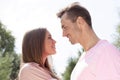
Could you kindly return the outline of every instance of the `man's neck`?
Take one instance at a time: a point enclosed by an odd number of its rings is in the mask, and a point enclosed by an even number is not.
[[[93,32],[89,34],[88,34],[85,40],[84,39],[84,43],[83,47],[85,50],[86,51],[87,51],[97,44],[98,41],[100,40],[94,32]]]

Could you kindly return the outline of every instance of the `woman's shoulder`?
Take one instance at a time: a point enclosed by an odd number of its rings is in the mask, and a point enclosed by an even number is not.
[[[31,62],[33,63],[26,63],[21,67],[19,75],[21,77],[26,77],[24,78],[30,77],[31,79],[31,77],[35,79],[40,79],[43,80],[41,79],[47,80],[51,79],[51,77],[49,73],[47,72],[45,72],[47,71],[38,65],[40,64],[35,63]]]
[[[39,71],[40,72],[45,70],[43,68],[39,66],[39,64],[32,62],[28,63],[24,63],[21,68],[21,71],[26,72],[34,72]]]
[[[32,63],[24,63],[21,67],[19,73],[22,74],[26,74],[31,72],[33,68],[34,70],[34,67],[30,64]]]

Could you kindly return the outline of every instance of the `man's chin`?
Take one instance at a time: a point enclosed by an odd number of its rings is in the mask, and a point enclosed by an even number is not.
[[[71,42],[72,45],[74,45],[78,43],[79,42]]]

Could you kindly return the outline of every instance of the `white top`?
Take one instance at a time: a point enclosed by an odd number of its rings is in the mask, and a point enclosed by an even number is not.
[[[75,67],[72,72],[71,76],[71,80],[77,80],[77,78],[78,74],[82,72],[85,67],[87,67],[87,64],[83,58],[84,57],[86,53],[84,53],[86,52],[82,53],[81,57],[78,61]],[[81,61],[81,62],[80,63],[80,61]]]

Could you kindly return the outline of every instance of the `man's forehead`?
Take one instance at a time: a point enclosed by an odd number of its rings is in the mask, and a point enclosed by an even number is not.
[[[61,16],[61,20],[67,19],[67,14],[65,13]]]

